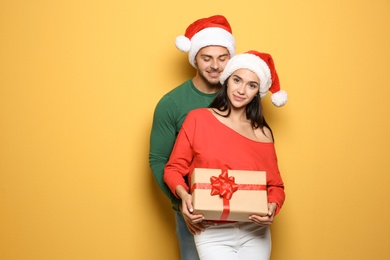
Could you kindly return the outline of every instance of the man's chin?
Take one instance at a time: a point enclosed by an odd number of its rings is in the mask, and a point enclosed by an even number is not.
[[[220,85],[219,78],[209,78],[208,81],[211,85],[219,85],[219,83]]]

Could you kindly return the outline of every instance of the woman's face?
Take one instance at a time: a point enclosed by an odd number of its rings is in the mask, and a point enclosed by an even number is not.
[[[255,96],[259,94],[260,81],[256,74],[250,70],[246,69],[238,69],[231,75],[228,81],[227,87],[227,91],[228,97],[233,107],[238,108],[243,108],[252,101]]]

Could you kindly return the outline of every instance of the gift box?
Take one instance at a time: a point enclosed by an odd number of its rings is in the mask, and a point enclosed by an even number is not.
[[[268,203],[266,187],[266,172],[262,171],[228,170],[199,168],[195,168],[191,176],[191,183],[190,187],[193,201],[194,214],[203,214],[206,220],[237,221],[251,221],[247,218],[253,214],[264,216],[268,214]]]

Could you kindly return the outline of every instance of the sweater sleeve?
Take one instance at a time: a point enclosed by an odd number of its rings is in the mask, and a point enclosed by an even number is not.
[[[276,153],[274,148],[273,151],[270,155],[269,162],[269,164],[271,169],[269,173],[271,174],[267,174],[267,185],[268,199],[269,203],[273,202],[277,204],[277,209],[276,207],[275,215],[277,215],[282,207],[285,200],[284,183],[281,176],[278,166],[277,158]]]
[[[188,192],[189,188],[184,178],[189,172],[192,160],[193,160],[192,137],[195,130],[196,120],[191,111],[187,116],[179,133],[170,157],[168,162],[165,167],[164,172],[164,181],[169,187],[172,193],[177,197],[176,190],[177,185],[182,185]]]
[[[164,171],[164,167],[168,160],[176,138],[175,117],[175,112],[177,109],[167,96],[160,100],[155,109],[150,137],[149,163],[155,179],[160,188],[167,197],[168,197],[172,204],[174,209],[177,209],[179,201],[170,191],[168,187],[164,182],[163,177]]]

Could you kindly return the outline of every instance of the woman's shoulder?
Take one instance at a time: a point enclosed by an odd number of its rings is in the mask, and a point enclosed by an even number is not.
[[[273,138],[271,130],[267,127],[265,126],[262,128],[258,128],[254,131],[257,138],[260,142],[267,143],[273,143]]]
[[[265,134],[271,143],[272,142],[275,140],[273,140],[273,136],[271,131],[268,127],[264,126],[263,129]]]

